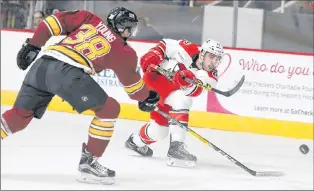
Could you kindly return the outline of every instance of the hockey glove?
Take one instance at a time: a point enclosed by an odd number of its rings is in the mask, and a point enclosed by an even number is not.
[[[192,84],[184,80],[184,78],[187,78],[192,80],[196,80],[196,78],[194,74],[189,70],[180,70],[175,73],[173,77],[173,81],[178,85],[183,88],[191,87],[192,85]]]
[[[17,63],[18,67],[22,70],[26,70],[28,67],[36,58],[41,49],[30,44],[29,42],[29,38],[28,37],[20,50],[17,55]]]
[[[149,67],[151,65],[158,65],[163,61],[162,56],[159,52],[155,50],[152,50],[150,51],[141,57],[140,61],[140,65],[143,71],[144,72],[149,71],[153,71],[155,70]]]
[[[138,102],[138,106],[140,110],[145,112],[149,112],[153,111],[156,107],[160,98],[157,92],[150,90],[149,92],[149,96],[145,100],[141,102],[141,101]]]

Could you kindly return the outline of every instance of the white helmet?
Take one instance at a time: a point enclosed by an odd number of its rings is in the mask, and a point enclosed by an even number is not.
[[[224,53],[224,51],[222,45],[218,42],[211,39],[208,39],[207,41],[202,44],[200,55],[200,68],[198,68],[209,72],[210,71],[216,70],[220,63],[221,63]],[[205,53],[210,53],[208,54]]]
[[[224,51],[222,45],[221,46],[220,42],[212,40],[213,39],[209,39],[203,43],[201,49],[201,54],[203,55],[207,52],[208,52],[217,56],[223,57],[222,56],[224,55]]]

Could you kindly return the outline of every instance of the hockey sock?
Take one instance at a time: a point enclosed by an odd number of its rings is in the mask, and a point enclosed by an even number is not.
[[[146,124],[143,126],[142,127],[139,132],[138,135],[134,135],[133,140],[133,141],[136,145],[141,147],[142,146],[154,143],[167,137],[169,130],[169,129],[168,125],[163,126],[163,125],[158,124],[154,121],[152,120],[151,122]]]
[[[156,141],[149,137],[148,134],[148,129],[151,124],[149,123],[148,123],[143,126],[142,127],[139,132],[139,137],[141,141],[137,141],[136,138],[138,137],[134,137],[134,143],[138,145],[138,146],[142,146],[156,142]]]
[[[104,105],[96,107],[92,109],[95,113],[96,116],[94,118],[91,123],[89,127],[88,140],[86,148],[88,152],[92,153],[94,156],[101,157],[109,143],[110,140],[113,134],[114,126],[115,123],[118,116],[120,112],[120,106],[119,104],[114,98],[108,97]]]
[[[116,119],[101,119],[95,116],[91,123],[89,129],[89,136],[87,146],[87,150],[97,157],[100,157],[104,152],[113,134],[114,126]]]
[[[30,110],[19,109],[17,108],[13,108],[10,110],[8,110],[2,114],[1,123],[1,138],[3,139],[7,137],[9,135],[17,132],[22,130],[27,127],[27,126],[30,122],[32,119],[34,115],[34,112]]]
[[[176,125],[170,124],[170,127],[171,141],[175,141],[184,142],[186,134],[186,131],[182,128]],[[181,123],[186,126],[188,125],[189,115],[189,110],[173,110],[169,112],[170,116],[172,117]]]
[[[9,128],[8,128],[6,123],[2,117],[1,119],[1,139],[5,139],[8,135],[12,134],[12,133]]]

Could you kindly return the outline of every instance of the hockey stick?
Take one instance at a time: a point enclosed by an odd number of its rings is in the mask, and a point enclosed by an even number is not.
[[[252,175],[258,177],[267,177],[274,176],[276,177],[285,175],[284,172],[278,171],[255,171],[247,167],[237,160],[219,148],[212,143],[207,140],[197,133],[188,127],[182,124],[167,114],[157,108],[154,110],[166,118],[172,123],[177,125],[184,129],[190,134],[204,143],[208,146],[212,148],[216,151],[218,152],[230,161],[237,165],[237,166],[241,168]]]
[[[199,81],[197,82],[187,78],[182,78],[186,81],[193,84],[203,88],[209,91],[212,91],[218,94],[222,95],[226,97],[229,97],[236,93],[241,87],[243,85],[245,78],[245,76],[243,75],[239,82],[230,90],[228,91],[222,91],[218,89],[211,87],[211,85],[207,84],[203,84],[203,83]],[[154,66],[150,66],[160,73],[166,77],[171,81],[172,81],[172,79],[173,73],[160,67],[156,65],[152,65]]]

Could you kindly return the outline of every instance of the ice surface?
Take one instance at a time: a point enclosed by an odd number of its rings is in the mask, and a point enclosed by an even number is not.
[[[169,143],[169,139],[159,142],[152,146],[155,153],[153,158],[144,158],[124,148],[124,143],[130,134],[137,131],[144,122],[128,120],[118,120],[115,133],[109,146],[100,162],[106,166],[116,171],[116,184],[108,186],[85,184],[80,183],[75,180],[77,173],[77,168],[80,157],[82,142],[87,140],[87,132],[92,116],[88,116],[54,112],[48,111],[41,120],[35,120],[23,131],[1,142],[1,189],[44,189],[100,190],[113,189],[152,189],[156,190],[167,189],[252,189],[256,190],[271,189],[313,189],[313,141],[292,139],[268,136],[195,128],[194,130],[247,166],[255,170],[282,170],[286,172],[286,177],[254,177],[241,169],[201,142],[188,134],[187,139],[188,149],[194,154],[198,156],[198,162],[196,167],[192,169],[175,168],[166,166],[166,155]],[[306,156],[299,151],[300,144],[308,144],[310,151]],[[2,106],[1,113],[10,107]]]

